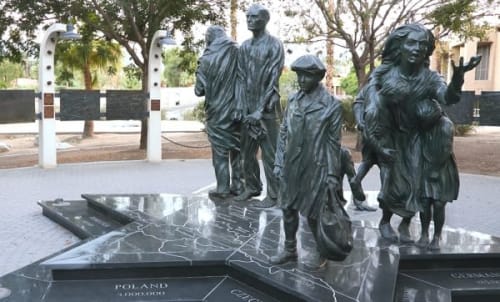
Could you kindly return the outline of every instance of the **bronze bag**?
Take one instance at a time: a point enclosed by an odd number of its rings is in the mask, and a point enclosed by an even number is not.
[[[317,236],[317,244],[320,254],[327,259],[335,261],[343,261],[349,254],[353,247],[353,240],[352,223],[347,213],[343,207],[337,194],[336,190],[329,188],[327,193],[328,197],[327,202],[323,203],[320,210],[320,215],[318,219]]]

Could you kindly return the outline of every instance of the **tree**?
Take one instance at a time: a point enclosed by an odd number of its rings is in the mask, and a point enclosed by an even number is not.
[[[6,88],[11,87],[11,83],[17,78],[22,76],[23,74],[23,70],[21,64],[8,61],[2,61],[4,62],[0,62],[0,88]]]
[[[142,78],[141,70],[136,66],[132,63],[131,63],[126,66],[123,69],[125,76],[124,80],[123,81],[125,87],[129,89],[134,89],[136,90],[141,88]]]
[[[335,45],[347,49],[351,56],[354,69],[360,86],[364,84],[369,74],[375,67],[375,61],[380,55],[387,35],[400,25],[411,22],[419,22],[433,26],[442,25],[448,32],[452,31],[471,35],[475,34],[471,27],[451,26],[448,25],[463,24],[462,20],[470,20],[472,25],[478,17],[489,13],[479,10],[480,4],[476,5],[477,1],[465,0],[446,1],[442,0],[410,0],[406,1],[392,0],[337,0],[333,8],[329,0],[315,0],[303,1],[293,0],[288,2],[285,15],[296,20],[301,20],[300,28],[289,26],[291,36],[298,36],[298,40],[305,41],[323,41],[333,39]],[[479,0],[490,4],[493,0]]]
[[[66,21],[68,16],[68,5],[69,1],[51,0],[38,1],[24,0],[5,0],[0,2],[0,35],[2,38],[0,41],[0,61],[6,58],[16,62],[22,61],[23,57],[37,57],[39,49],[37,39],[41,26],[47,28],[49,24],[62,21]]]
[[[182,32],[184,40],[183,45],[187,48],[196,47],[192,31],[193,26],[198,23],[211,22],[215,24],[224,22],[223,16],[227,1],[219,0],[123,0],[112,1],[94,0],[70,1],[49,0],[43,1],[15,0],[7,0],[0,3],[0,9],[4,13],[0,15],[0,33],[10,39],[3,39],[0,43],[0,56],[20,59],[23,52],[30,56],[38,54],[35,38],[40,24],[44,24],[67,21],[70,16],[101,32],[106,39],[118,42],[128,53],[132,61],[142,72],[142,90],[147,94],[149,51],[153,36],[157,29],[168,28],[169,30]],[[147,134],[147,122],[142,120],[140,148],[146,148]]]
[[[85,0],[83,1],[72,1],[71,6],[72,15],[82,19],[85,23],[92,22],[103,34],[106,38],[118,42],[127,52],[133,62],[142,72],[142,89],[146,94],[148,90],[148,73],[149,51],[154,33],[160,28],[167,28],[171,31],[177,30],[183,33],[184,39],[183,46],[187,48],[195,47],[192,29],[197,22],[223,22],[223,14],[226,2],[222,0],[199,0],[195,1],[189,0],[129,0],[113,1]],[[142,120],[141,127],[140,149],[145,149],[147,140],[147,120]],[[94,20],[86,20],[90,15]],[[94,16],[88,12],[95,12]]]
[[[83,36],[81,41],[62,44],[61,46],[56,49],[57,60],[64,64],[65,68],[76,70],[82,73],[84,81],[85,90],[92,90],[97,82],[97,71],[104,70],[110,72],[116,71],[122,57],[121,48],[118,44],[103,40],[90,39],[93,35]],[[94,122],[88,119],[84,124],[82,138],[86,138],[94,136]]]
[[[179,48],[172,48],[164,52],[163,60],[164,64],[164,76],[166,83],[168,87],[184,87],[193,85],[195,80],[195,72],[197,65],[198,56],[196,53],[188,51],[183,51]]]
[[[352,68],[348,74],[344,77],[341,79],[340,84],[341,88],[345,91],[346,94],[353,98],[356,96],[358,89],[358,81],[354,69]]]
[[[237,14],[239,5],[238,4],[238,0],[230,0],[230,34],[231,38],[235,41],[237,40],[237,29],[238,23]]]

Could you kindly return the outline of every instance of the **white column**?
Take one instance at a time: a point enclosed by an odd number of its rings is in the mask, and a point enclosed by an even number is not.
[[[163,30],[158,30],[153,37],[149,52],[148,79],[149,94],[148,109],[149,114],[148,123],[147,150],[147,160],[150,162],[160,162],[162,158],[161,106],[161,77],[163,72],[162,51],[161,39],[167,36],[167,31]]]
[[[39,99],[39,111],[41,118],[39,121],[39,137],[38,141],[39,159],[39,165],[43,168],[53,168],[57,166],[56,153],[56,141],[54,95],[55,94],[54,57],[55,46],[57,42],[58,35],[62,32],[66,32],[66,24],[57,23],[50,26],[45,32],[40,45],[39,72],[39,91],[42,95]]]

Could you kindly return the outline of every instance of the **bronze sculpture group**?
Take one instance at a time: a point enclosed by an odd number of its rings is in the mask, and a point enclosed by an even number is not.
[[[283,44],[265,30],[270,17],[269,10],[255,3],[247,10],[247,26],[254,36],[239,47],[227,37],[222,28],[215,26],[209,28],[206,35],[206,49],[199,61],[195,91],[197,95],[205,95],[205,105],[208,137],[212,145],[213,163],[218,187],[209,193],[210,200],[248,202],[262,191],[257,153],[260,146],[267,186],[267,196],[261,201],[253,201],[252,206],[265,208],[277,205],[283,210],[285,245],[283,252],[270,258],[271,263],[278,264],[297,260],[296,237],[300,214],[306,217],[310,228],[316,240],[321,240],[318,221],[323,208],[327,207],[343,217],[337,206],[343,202],[342,177],[347,174],[358,210],[375,210],[361,203],[365,196],[361,188],[362,179],[373,165],[379,165],[381,186],[378,201],[383,214],[378,228],[382,237],[393,242],[411,243],[410,224],[412,218],[418,211],[421,221],[421,236],[416,244],[422,248],[438,249],[441,233],[445,218],[445,205],[457,198],[459,182],[458,173],[453,153],[453,124],[441,108],[441,104],[453,104],[459,101],[465,73],[477,66],[481,57],[474,57],[465,65],[461,57],[457,66],[452,62],[453,74],[450,84],[446,84],[439,74],[429,69],[429,59],[434,49],[434,35],[420,24],[403,25],[390,34],[384,46],[381,65],[372,72],[366,84],[360,91],[353,105],[354,116],[363,138],[362,162],[356,174],[349,152],[341,147],[342,111],[340,101],[330,94],[321,83],[326,70],[321,61],[313,55],[300,56],[290,67],[296,72],[300,90],[289,98],[280,128],[279,123],[280,97],[278,83],[284,64]],[[392,228],[390,221],[394,214],[403,217],[397,232]],[[334,251],[321,250],[321,258],[338,259]],[[349,238],[344,236],[344,253],[350,251]],[[429,226],[432,219],[434,223],[433,239],[429,240]]]
[[[359,94],[354,106],[355,116],[358,120],[358,127],[362,129],[365,142],[363,153],[363,161],[358,172],[359,182],[371,165],[377,164],[380,169],[381,189],[377,199],[383,212],[379,227],[381,235],[386,239],[406,243],[412,242],[409,229],[411,219],[419,211],[422,228],[421,237],[416,244],[431,249],[439,249],[439,241],[445,217],[445,204],[457,199],[459,183],[458,172],[453,153],[453,124],[442,110],[441,104],[453,104],[459,101],[465,73],[478,65],[481,57],[473,57],[465,66],[461,57],[458,67],[452,61],[453,75],[449,86],[439,74],[429,69],[429,60],[435,46],[435,41],[432,32],[419,24],[408,24],[400,27],[390,34],[384,46],[382,57],[382,64],[373,71],[368,81]],[[391,227],[390,220],[394,213],[403,219],[398,227],[399,235]],[[435,226],[433,240],[429,240],[429,226],[432,217]]]

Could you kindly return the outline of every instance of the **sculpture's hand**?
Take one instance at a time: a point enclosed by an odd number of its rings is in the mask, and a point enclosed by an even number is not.
[[[473,69],[480,63],[482,56],[472,56],[468,63],[464,65],[464,68],[465,72],[469,71]]]
[[[276,93],[274,93],[271,97],[268,103],[266,104],[265,109],[266,112],[272,112],[275,108],[276,104],[278,104],[280,100],[280,96]]]
[[[377,94],[379,98],[385,98],[385,100],[389,100],[392,98],[396,97],[398,93],[397,89],[395,85],[384,85],[378,92],[378,94]]]
[[[244,121],[245,123],[256,124],[262,119],[262,113],[258,110],[248,115],[244,118]]]
[[[340,186],[339,182],[336,177],[332,175],[328,175],[326,181],[326,182],[328,186],[331,190],[337,190],[339,187]]]
[[[365,126],[364,123],[359,123],[356,125],[356,129],[361,132],[363,131]]]
[[[326,181],[328,186],[328,190],[329,190],[328,194],[330,197],[326,203],[330,210],[330,211],[335,212],[335,208],[334,204],[336,201],[336,192],[341,186],[338,180],[335,176],[331,175],[328,175]]]
[[[238,122],[242,121],[243,119],[243,111],[240,109],[236,109],[238,110],[234,110],[233,115],[232,114],[233,121]]]
[[[274,166],[273,173],[273,175],[277,178],[281,178],[283,176],[282,173],[282,167],[278,166]]]
[[[469,62],[464,65],[464,58],[460,56],[458,67],[452,59],[451,62],[453,70],[452,83],[455,88],[460,89],[462,86],[464,82],[464,76],[465,72],[469,71],[476,67],[480,62],[481,60],[481,56],[475,56],[471,58]]]
[[[387,148],[383,148],[381,154],[380,154],[382,161],[390,163],[395,161],[397,157],[398,152],[394,149]]]

